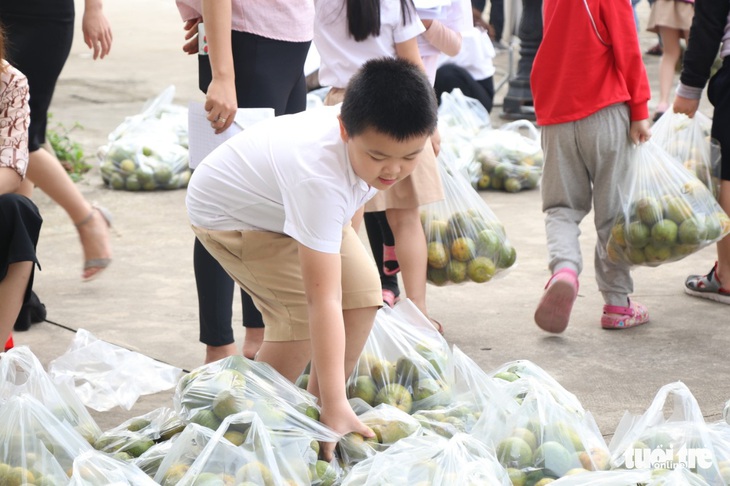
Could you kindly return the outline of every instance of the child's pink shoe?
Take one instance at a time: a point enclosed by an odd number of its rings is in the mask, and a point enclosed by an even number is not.
[[[603,310],[603,315],[601,319],[601,326],[605,329],[623,329],[637,326],[649,322],[649,316],[647,308],[643,305],[637,302],[633,302],[629,300],[629,307],[608,305],[604,305]]]
[[[553,333],[561,333],[566,329],[568,324],[573,305],[577,297],[579,287],[578,278],[576,272],[570,269],[564,268],[554,273],[546,285],[544,294],[535,312],[534,319],[538,326],[545,331]]]

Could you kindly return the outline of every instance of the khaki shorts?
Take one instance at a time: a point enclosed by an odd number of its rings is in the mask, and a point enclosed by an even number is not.
[[[287,235],[264,231],[224,231],[208,230],[193,226],[193,230],[200,241],[233,279],[251,296],[262,315],[265,325],[264,341],[296,341],[309,339],[308,308],[301,273],[298,251],[298,242]],[[341,249],[342,273],[342,304],[343,310],[383,306],[379,275],[375,263],[350,225],[344,229]]]

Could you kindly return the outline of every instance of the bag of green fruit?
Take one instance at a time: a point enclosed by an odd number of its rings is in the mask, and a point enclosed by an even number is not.
[[[421,219],[427,241],[428,255],[427,281],[437,286],[470,282],[481,283],[488,282],[508,269],[514,266],[516,259],[516,251],[507,238],[504,227],[483,199],[472,187],[462,174],[450,167],[449,162],[440,155],[438,160],[440,175],[445,196],[444,200],[424,205],[421,210]]]
[[[533,484],[550,479],[556,479],[586,471],[609,469],[610,453],[602,436],[590,412],[579,415],[567,409],[557,402],[548,388],[542,386],[532,377],[526,377],[525,381],[534,381],[517,410],[498,422],[500,411],[485,409],[472,431],[472,435],[494,449],[498,460],[507,470],[514,484]]]
[[[383,452],[357,464],[344,479],[342,486],[428,485],[454,485],[475,486],[479,485],[502,486],[513,486],[506,471],[497,461],[493,453],[485,444],[466,434],[457,434],[449,439],[437,436],[416,436],[405,438]]]
[[[215,431],[207,427],[192,423],[186,425],[182,432],[172,441],[169,449],[156,469],[153,478],[159,484],[171,486],[177,484],[193,463],[211,439]]]
[[[642,416],[634,416],[626,412],[617,427],[609,446],[611,453],[611,463],[616,467],[631,468],[673,469],[682,465],[691,471],[700,475],[710,484],[725,484],[722,480],[721,461],[727,458],[725,449],[718,450],[713,443],[712,436],[698,403],[686,385],[680,382],[675,382],[664,386],[660,389],[651,404]]]
[[[635,148],[627,176],[619,188],[622,211],[615,219],[606,249],[609,260],[633,265],[656,266],[669,262],[677,261],[717,241],[730,232],[730,219],[721,208],[710,191],[694,174],[680,164],[663,149],[653,142],[649,141]]]
[[[135,465],[95,451],[86,451],[74,459],[72,472],[68,486],[95,486],[99,485],[130,486],[157,486],[156,482]],[[42,483],[36,482],[35,484],[57,484],[55,483]]]
[[[186,422],[198,423],[215,430],[227,416],[247,410],[260,412],[267,426],[283,420],[293,411],[318,420],[319,410],[315,397],[293,384],[265,363],[252,361],[241,356],[232,356],[197,368],[181,378],[177,385],[173,398],[174,407],[179,416]]]
[[[712,120],[698,111],[692,118],[680,113],[675,113],[670,108],[652,127],[652,141],[665,150],[698,178],[713,194],[717,198],[719,194],[720,167],[719,144],[710,137]]]
[[[372,407],[383,403],[394,406],[407,413],[411,413],[421,409],[445,405],[451,402],[451,392],[449,384],[453,381],[453,368],[448,344],[431,323],[408,299],[400,302],[393,308],[384,307],[377,312],[374,325],[354,370],[348,380],[347,389],[348,398],[359,398]]]
[[[78,396],[67,381],[54,381],[46,372],[41,363],[27,346],[17,346],[2,354],[0,361],[0,409],[6,400],[17,395],[29,395],[40,401],[59,420],[68,424],[84,437],[88,443],[93,444],[102,432]]]
[[[543,158],[539,132],[535,126],[527,120],[517,120],[485,133],[476,139],[474,146],[476,159],[482,166],[482,177],[477,184],[477,188],[481,190],[492,189],[515,193],[525,189],[531,189],[537,187],[542,174]]]
[[[394,406],[383,403],[374,408],[365,405],[365,411],[357,413],[360,421],[372,429],[375,434],[374,438],[365,438],[361,435],[356,433],[349,433],[339,440],[336,449],[336,453],[341,462],[348,468],[366,459],[384,451],[406,437],[419,436],[423,434],[423,430],[419,422],[414,417]]]
[[[186,187],[191,174],[188,162],[187,108],[172,104],[174,93],[174,87],[170,86],[157,97],[148,103],[141,113],[126,118],[108,137],[108,143],[98,149],[101,177],[106,186],[116,190],[141,191],[148,191],[160,189],[176,189]]]
[[[72,471],[74,458],[82,454],[93,450],[87,441],[67,423],[60,420],[42,403],[29,394],[21,393],[10,398],[0,406],[0,484],[6,485],[45,484],[67,484]]]

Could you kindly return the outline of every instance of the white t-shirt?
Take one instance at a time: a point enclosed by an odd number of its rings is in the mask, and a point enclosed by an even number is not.
[[[187,191],[186,204],[191,223],[198,227],[215,230],[244,230],[257,229],[286,234],[310,248],[325,253],[339,253],[343,226],[349,223],[355,212],[377,192],[354,173],[347,154],[346,146],[340,137],[337,106],[309,110],[298,114],[281,116],[258,123],[238,134],[217,148],[201,162],[192,175]]]
[[[487,32],[474,27],[468,31],[462,33],[462,47],[459,53],[455,57],[450,57],[442,54],[439,59],[439,66],[445,63],[452,63],[464,68],[470,73],[475,80],[482,80],[494,75],[496,70],[492,61],[496,54],[492,43]]]
[[[322,86],[330,86],[338,88],[345,88],[350,79],[365,62],[371,59],[396,56],[395,45],[416,37],[425,30],[414,9],[404,25],[401,11],[400,0],[380,0],[381,20],[380,36],[370,37],[358,43],[348,32],[345,2],[341,0],[315,0],[314,42],[321,57],[319,81]]]

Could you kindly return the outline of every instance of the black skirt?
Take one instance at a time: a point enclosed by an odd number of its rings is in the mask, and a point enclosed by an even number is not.
[[[37,207],[29,198],[16,194],[2,194],[0,198],[0,281],[5,278],[10,264],[22,262],[31,261],[38,265],[36,254],[36,248],[42,223],[42,219]],[[33,271],[26,290],[25,301],[29,300],[33,279]]]

